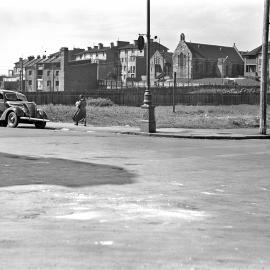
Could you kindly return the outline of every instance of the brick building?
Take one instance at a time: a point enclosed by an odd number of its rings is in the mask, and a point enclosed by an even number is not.
[[[181,79],[185,78],[186,79],[212,78],[219,77],[236,77],[244,75],[244,61],[236,46],[230,47],[215,45],[204,44],[188,42],[185,41],[185,35],[181,34],[179,42],[173,54],[173,72],[176,72],[176,78]]]
[[[141,81],[143,76],[147,75],[146,74],[146,45],[144,49],[145,50],[140,51],[138,48],[137,40],[135,40],[133,44],[129,44],[119,49],[119,53],[121,68],[121,78],[124,83],[128,81],[128,80]],[[150,59],[156,51],[163,52],[167,52],[168,48],[159,43],[152,40],[151,39],[150,48]]]
[[[95,89],[97,85],[97,64],[90,61],[89,60],[75,61],[75,55],[83,50],[79,49],[68,50],[68,48],[61,48],[59,52],[52,54],[48,57],[44,56],[35,58],[25,64],[25,92],[32,92],[40,91],[49,92],[77,92],[86,91],[90,89]]]
[[[90,47],[83,51],[75,55],[75,60],[77,61],[88,60],[92,62],[97,64],[97,80],[119,80],[120,76],[121,66],[119,60],[119,49],[126,45],[130,43],[126,41],[117,41],[116,45],[111,41],[110,46],[106,47],[101,43],[98,44],[98,46]]]

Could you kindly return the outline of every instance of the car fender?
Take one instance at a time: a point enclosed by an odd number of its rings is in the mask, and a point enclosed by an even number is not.
[[[20,117],[24,115],[24,111],[21,108],[17,107],[9,107],[9,108],[5,110],[1,116],[0,120],[6,120],[6,118],[10,111],[11,113],[11,111],[15,112],[18,117]]]
[[[38,109],[38,118],[44,119],[48,119],[48,117],[45,111],[40,109]]]

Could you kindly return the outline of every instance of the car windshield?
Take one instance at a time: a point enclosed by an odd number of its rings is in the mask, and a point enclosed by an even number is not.
[[[9,101],[27,101],[27,99],[25,95],[18,93],[5,93],[6,100]]]

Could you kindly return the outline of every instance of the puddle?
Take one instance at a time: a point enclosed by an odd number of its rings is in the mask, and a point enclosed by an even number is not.
[[[0,187],[4,187],[22,185],[54,185],[70,187],[77,187],[101,185],[121,185],[134,183],[135,174],[124,169],[124,168],[116,166],[90,163],[49,157],[45,158],[41,158],[33,156],[25,156],[1,153],[0,154],[1,163],[5,165],[0,165],[1,170],[0,179]]]

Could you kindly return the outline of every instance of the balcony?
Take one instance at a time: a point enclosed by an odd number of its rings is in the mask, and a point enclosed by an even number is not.
[[[257,59],[246,59],[246,63],[245,61],[246,65],[257,65]]]

